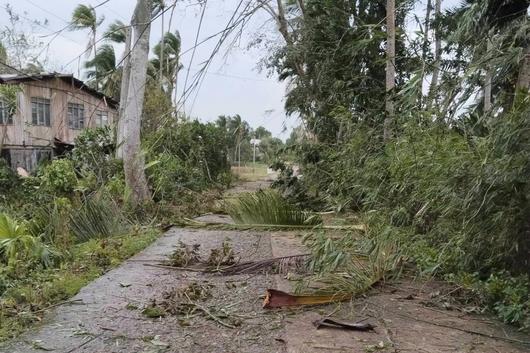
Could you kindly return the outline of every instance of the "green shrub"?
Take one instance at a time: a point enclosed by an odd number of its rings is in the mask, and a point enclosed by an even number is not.
[[[77,178],[73,163],[70,159],[58,159],[53,161],[44,167],[38,174],[42,187],[47,191],[53,194],[61,194],[63,195],[72,193],[77,185]]]
[[[0,194],[4,197],[7,193],[12,192],[15,187],[19,184],[19,179],[15,172],[9,167],[4,158],[0,158]]]
[[[106,238],[117,235],[124,234],[129,228],[126,220],[124,216],[117,205],[103,195],[93,195],[84,200],[81,207],[70,215],[70,229],[78,241],[83,242],[91,239]]]
[[[113,176],[121,172],[123,168],[121,162],[114,158],[115,150],[115,143],[114,134],[111,128],[107,126],[93,129],[84,129],[75,141],[75,146],[72,152],[71,158],[75,167],[83,177],[92,176],[95,178],[95,184],[100,185]]]
[[[226,205],[227,211],[236,223],[249,224],[289,225],[316,225],[322,223],[321,219],[318,215],[303,211],[291,204],[278,193],[274,190],[261,190],[254,193],[245,193],[238,195],[234,200],[228,200]]]
[[[153,191],[153,197],[157,200],[172,200],[176,195],[177,191],[184,188],[195,189],[200,189],[204,188],[205,181],[204,176],[199,168],[195,167],[188,162],[183,161],[177,156],[165,152],[156,156],[155,160],[147,170],[147,175]]]
[[[228,172],[230,168],[227,157],[227,140],[226,131],[212,123],[204,124],[197,121],[176,122],[171,120],[166,125],[157,129],[145,137],[146,144],[148,152],[147,159],[151,167],[146,170],[156,193],[170,196],[174,190],[175,186],[171,184],[172,180],[181,186],[194,190],[202,190],[207,186],[215,183],[219,175]],[[163,170],[165,164],[170,170]],[[162,190],[167,187],[168,191]]]
[[[57,254],[41,241],[41,239],[30,234],[25,222],[20,222],[13,219],[5,214],[0,214],[0,262],[12,266],[19,261],[35,261],[47,267],[51,266],[54,258]]]

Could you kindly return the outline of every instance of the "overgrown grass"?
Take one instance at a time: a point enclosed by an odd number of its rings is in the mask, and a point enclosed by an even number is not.
[[[256,163],[256,165],[250,165],[238,167],[236,166],[232,166],[231,171],[242,181],[256,181],[262,179],[268,175],[267,170],[268,166],[265,164]]]
[[[41,269],[40,271],[32,271],[26,276],[18,276],[17,273],[23,274],[25,265],[21,263],[17,264],[18,270],[14,273],[7,274],[5,270],[0,269],[0,290],[5,291],[0,297],[0,343],[16,336],[36,321],[40,321],[47,308],[54,304],[67,300],[78,293],[80,289],[93,280],[146,247],[158,237],[159,231],[152,229],[145,229],[135,233],[103,239],[94,239],[74,246],[71,252],[60,268]]]
[[[123,234],[127,232],[128,225],[123,213],[119,211],[119,206],[111,200],[100,195],[95,195],[84,200],[79,210],[71,214],[70,219],[70,227],[74,235],[78,241],[87,241],[94,238],[105,238],[110,236]]]
[[[239,224],[259,224],[282,225],[316,225],[322,223],[321,218],[315,214],[301,210],[291,204],[286,200],[275,190],[262,190],[252,193],[244,193],[233,199],[227,201],[226,209],[234,221]]]
[[[317,287],[319,292],[327,294],[346,294],[357,295],[366,291],[378,283],[397,277],[401,271],[405,254],[397,239],[388,233],[370,234],[364,232],[354,231],[343,232],[319,230],[305,235],[303,239],[306,246],[311,250],[312,255],[309,269],[315,274],[305,279],[297,289],[302,292],[309,285]]]

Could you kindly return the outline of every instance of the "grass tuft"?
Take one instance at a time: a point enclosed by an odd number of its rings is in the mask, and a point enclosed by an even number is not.
[[[244,193],[231,200],[227,201],[227,211],[234,221],[239,224],[259,224],[282,225],[317,225],[322,223],[322,219],[318,215],[298,209],[287,201],[275,190],[261,190],[254,193]]]

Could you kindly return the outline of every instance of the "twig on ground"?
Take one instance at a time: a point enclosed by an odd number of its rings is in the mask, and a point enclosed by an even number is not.
[[[205,271],[201,269],[197,269],[186,267],[177,267],[165,265],[158,264],[154,264],[144,263],[143,265],[145,266],[159,268],[167,269],[184,271],[199,272],[203,272]]]
[[[205,308],[195,303],[190,301],[190,304],[194,306],[198,309],[205,313],[208,316],[223,326],[233,329],[237,328],[236,327],[225,322],[221,319],[213,314]]]
[[[71,349],[64,353],[71,353],[81,348],[86,345],[95,340],[103,335],[103,333],[99,333],[101,334],[96,335],[85,341],[81,344]]]
[[[84,304],[83,300],[81,299],[75,299],[73,300],[64,301],[57,303],[53,304],[45,308],[38,310],[37,310],[32,313],[38,313],[43,312],[55,307],[67,304],[77,304],[81,305]]]
[[[449,325],[434,322],[418,318],[408,315],[401,313],[393,312],[397,315],[420,322],[450,329],[484,337],[496,340],[501,340],[513,343],[516,343],[530,346],[530,341],[525,341],[513,338],[505,337],[498,336],[481,332],[465,329]]]

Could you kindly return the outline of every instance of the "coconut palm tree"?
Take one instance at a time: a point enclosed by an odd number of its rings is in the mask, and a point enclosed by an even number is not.
[[[95,57],[97,53],[96,48],[96,39],[97,29],[104,19],[104,17],[97,18],[96,11],[92,6],[80,4],[74,10],[72,14],[71,25],[71,30],[83,30],[88,29],[91,35],[87,49],[87,53],[93,52]]]
[[[164,39],[154,46],[153,51],[155,57],[150,62],[150,69],[149,71],[151,79],[159,79],[162,86],[167,95],[171,98],[176,89],[177,79],[178,73],[183,67],[180,62],[181,38],[178,30],[175,34],[168,32],[164,35]]]
[[[88,69],[86,73],[87,78],[93,79],[98,83],[93,86],[108,96],[118,97],[121,77],[121,70],[117,66],[115,53],[113,45],[105,44],[99,48],[95,57],[85,63],[85,68]]]
[[[250,133],[250,128],[247,122],[243,120],[239,114],[238,114],[228,120],[228,126],[230,134],[235,137],[234,162],[237,158],[239,168],[241,165],[241,145],[244,139]]]
[[[125,43],[126,39],[127,31],[127,27],[123,22],[119,20],[115,20],[114,22],[110,24],[107,30],[104,34],[104,37],[109,40],[116,43]]]

